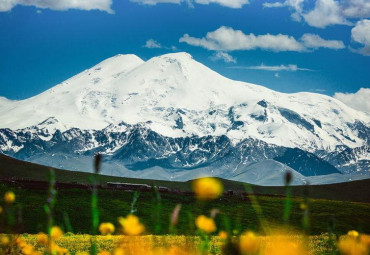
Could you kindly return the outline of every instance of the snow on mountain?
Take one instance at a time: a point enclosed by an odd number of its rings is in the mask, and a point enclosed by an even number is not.
[[[102,129],[112,123],[123,121],[132,124],[150,121],[149,128],[163,135],[173,137],[182,137],[192,135],[204,136],[209,135],[215,136],[225,134],[236,142],[249,136],[273,144],[291,147],[299,147],[311,151],[319,149],[332,150],[338,145],[345,145],[351,148],[365,144],[348,125],[360,121],[368,125],[370,121],[369,115],[351,108],[331,97],[312,93],[304,93],[286,94],[273,91],[261,86],[230,80],[218,74],[195,60],[188,53],[175,53],[153,58],[145,62],[133,55],[118,55],[103,62],[32,98],[7,104],[0,104],[0,127],[5,128],[18,129],[36,125],[49,118],[55,118],[59,124],[58,129],[62,131],[73,127],[85,129]]]
[[[51,152],[56,153],[70,149],[72,154],[90,154],[99,151],[111,156],[115,160],[138,166],[156,167],[152,162],[172,162],[170,167],[199,167],[204,163],[210,164],[218,160],[225,163],[223,156],[233,151],[231,155],[243,155],[232,167],[257,161],[278,159],[300,173],[311,175],[336,172],[330,164],[326,165],[324,159],[339,169],[344,166],[344,172],[353,172],[361,166],[361,171],[368,172],[370,168],[363,165],[370,160],[367,147],[370,143],[370,114],[353,109],[331,97],[319,94],[305,92],[290,94],[280,93],[258,85],[228,79],[196,61],[188,53],[174,53],[155,57],[145,62],[134,55],[116,55],[34,97],[19,101],[12,101],[0,96],[0,150],[19,158],[37,160]],[[186,147],[186,152],[179,153],[188,141],[194,143]],[[245,155],[243,143],[252,156]],[[147,157],[143,158],[143,147],[148,152]],[[307,165],[298,165],[303,157]],[[312,171],[313,167],[318,167],[318,173]],[[289,150],[283,148],[297,148],[301,150]],[[201,143],[210,144],[205,149]],[[259,158],[257,152],[262,153],[263,157]],[[358,148],[366,148],[366,153]]]

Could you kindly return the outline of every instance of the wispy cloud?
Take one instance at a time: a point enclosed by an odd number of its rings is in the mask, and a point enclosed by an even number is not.
[[[237,63],[236,58],[235,58],[226,52],[219,51],[215,53],[210,57],[213,61],[222,60],[226,63]]]
[[[76,9],[89,11],[90,10],[97,10],[104,11],[110,13],[115,13],[111,8],[112,2],[114,0],[78,0],[80,1],[72,0],[9,0],[0,0],[0,12],[10,11],[13,8],[18,5],[30,6],[34,6],[38,8],[45,9],[49,9],[63,11],[71,9]]]
[[[170,46],[170,47],[162,45],[162,44],[157,41],[153,39],[148,39],[142,47],[150,49],[165,49],[173,51],[177,51],[178,50],[176,46]]]
[[[293,71],[291,72],[300,71],[313,71],[313,70],[306,68],[301,68],[294,64],[284,65],[270,65],[272,66],[261,64],[262,65],[254,66],[232,66],[228,68],[237,69],[245,69],[260,70],[277,72],[280,71]]]
[[[293,20],[298,21],[300,22],[303,9],[303,6],[304,0],[287,0],[283,2],[263,3],[263,6],[266,8],[276,8],[287,7],[293,10],[293,12],[291,16]]]
[[[156,41],[157,40],[152,39],[148,39],[145,44],[145,45],[142,46],[145,48],[162,48],[161,44]]]
[[[244,5],[249,4],[249,0],[132,0],[130,1],[134,2],[147,5],[153,5],[166,3],[169,4],[179,4],[184,2],[185,3],[189,5],[187,6],[194,7],[194,3],[204,5],[212,4],[216,4],[227,7],[236,9],[238,8],[242,8]]]

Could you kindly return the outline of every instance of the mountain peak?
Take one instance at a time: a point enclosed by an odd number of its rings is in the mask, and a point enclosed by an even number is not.
[[[108,68],[124,68],[135,67],[145,62],[139,57],[133,54],[118,54],[114,56],[104,60],[96,65],[91,69],[94,69],[101,68],[105,66]]]
[[[157,58],[166,58],[173,59],[184,60],[188,60],[193,59],[192,55],[186,52],[177,52],[175,53],[168,53],[160,56]]]

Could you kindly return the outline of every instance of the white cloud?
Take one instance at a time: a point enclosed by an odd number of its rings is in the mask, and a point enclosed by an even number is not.
[[[237,63],[236,58],[235,58],[226,52],[220,51],[217,52],[211,56],[211,59],[215,61],[218,60],[222,60],[227,63],[236,63],[236,61]]]
[[[351,48],[351,50],[355,52],[363,55],[370,56],[370,20],[364,19],[365,20],[358,21],[355,26],[351,31],[351,36],[352,40],[362,45],[363,45],[363,47],[358,49],[355,49]]]
[[[370,1],[368,0],[342,0],[343,4],[343,14],[348,17],[355,18],[365,18],[370,17]]]
[[[301,39],[297,40],[292,36],[280,34],[276,35],[267,34],[263,35],[245,34],[240,30],[235,30],[232,28],[223,26],[212,32],[208,32],[205,37],[200,38],[192,37],[187,34],[183,35],[178,41],[194,46],[202,47],[209,50],[221,51],[250,50],[260,49],[278,52],[283,51],[292,51],[301,52],[322,47],[332,49],[341,49],[345,47],[342,41],[334,40],[326,40],[315,34],[304,34]]]
[[[315,49],[322,47],[322,48],[337,49],[341,49],[345,48],[345,46],[343,42],[339,40],[326,40],[322,38],[318,35],[314,34],[304,34],[301,38],[302,43],[308,48]]]
[[[304,10],[304,0],[286,0],[282,2],[269,2],[263,3],[263,7],[269,8],[288,7],[292,12],[291,16],[293,20],[297,21],[301,21],[302,17],[310,26],[321,28],[331,25],[335,25],[339,24],[344,25],[353,25],[348,19],[359,18],[365,18],[370,17],[370,0],[315,0],[315,4],[313,8],[309,10]]]
[[[294,71],[292,72],[299,71],[312,71],[311,69],[305,68],[300,68],[296,65],[295,64],[283,65],[273,65],[271,66],[265,65],[262,63],[261,65],[255,66],[234,66],[229,68],[238,69],[245,69],[260,70],[277,72],[280,71]]]
[[[146,41],[145,45],[143,45],[143,47],[148,48],[159,48],[163,47],[159,44],[161,43],[159,43],[153,39],[150,39]]]
[[[204,5],[213,4],[218,4],[226,7],[233,8],[242,8],[243,6],[244,5],[249,4],[249,0],[130,0],[133,2],[149,5],[154,5],[162,3],[166,3],[179,4],[183,2],[187,3],[190,7],[194,7],[193,3],[201,4]]]
[[[332,0],[317,0],[314,9],[307,13],[308,14],[303,14],[304,19],[309,25],[314,27],[323,28],[329,25],[339,24],[346,25],[351,25],[342,14],[342,11],[339,5],[339,2]]]
[[[333,97],[341,101],[349,106],[353,108],[361,111],[370,112],[370,89],[368,88],[361,88],[360,90],[355,93],[338,93],[340,92],[335,93]]]
[[[59,10],[62,11],[70,9],[91,10],[98,10],[105,11],[109,13],[113,13],[113,10],[111,8],[112,0],[77,0],[79,1],[73,0],[0,0],[0,11],[9,11],[17,5],[34,6],[38,8],[45,9]]]
[[[303,10],[303,6],[304,0],[287,0],[283,2],[265,3],[263,5],[264,7],[269,8],[274,8],[287,7],[293,10],[293,12],[291,15],[292,19],[296,21],[300,21],[301,19],[301,15]]]
[[[131,0],[129,1],[134,2],[147,5],[154,5],[162,3],[181,4],[179,3],[183,0]]]
[[[275,35],[267,34],[263,35],[245,34],[240,30],[235,30],[228,27],[223,26],[218,29],[212,32],[208,32],[204,38],[198,38],[192,37],[187,34],[180,38],[178,42],[184,42],[190,45],[195,46],[199,46],[211,50],[225,51],[242,50],[250,50],[259,49],[275,51],[304,51],[305,49],[303,45],[302,45],[291,36],[281,34]]]
[[[242,8],[243,5],[249,4],[249,0],[196,0],[194,1],[198,4],[207,4],[214,3],[219,4],[226,7],[233,8]]]

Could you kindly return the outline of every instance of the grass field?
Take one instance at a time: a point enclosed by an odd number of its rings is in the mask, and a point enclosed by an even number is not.
[[[286,187],[265,187],[249,185],[248,196],[239,193],[246,190],[244,184],[225,180],[217,180],[225,190],[233,190],[234,194],[218,194],[215,200],[201,200],[192,193],[184,193],[192,190],[192,182],[172,182],[134,179],[94,175],[103,186],[98,191],[98,202],[96,210],[92,209],[92,198],[91,185],[84,188],[59,188],[54,199],[50,200],[50,191],[44,188],[31,188],[16,186],[6,179],[45,181],[49,180],[49,168],[38,165],[20,161],[0,155],[0,173],[3,180],[0,184],[0,195],[9,191],[14,192],[16,199],[8,209],[6,199],[1,195],[0,202],[6,212],[0,215],[0,228],[10,222],[9,228],[1,228],[0,232],[19,233],[22,238],[23,247],[27,247],[24,243],[30,244],[33,250],[43,251],[45,247],[36,242],[36,233],[47,232],[50,221],[45,205],[50,205],[50,201],[56,202],[52,215],[53,224],[62,228],[67,234],[55,241],[60,247],[69,249],[70,254],[87,251],[94,245],[95,252],[90,250],[90,254],[97,254],[97,249],[111,251],[119,243],[125,250],[125,254],[198,254],[191,251],[201,251],[211,254],[239,254],[228,244],[242,243],[242,234],[247,230],[259,234],[258,239],[261,244],[259,254],[285,254],[268,252],[269,246],[277,244],[283,247],[274,247],[274,251],[291,247],[306,247],[310,254],[338,254],[338,249],[328,240],[329,232],[335,237],[345,234],[350,230],[356,230],[361,233],[370,234],[370,210],[368,180],[344,184],[313,186],[308,187],[309,198],[302,195],[307,187],[291,187],[294,197],[290,198],[285,197]],[[96,216],[98,212],[100,222],[112,222],[117,231],[122,227],[117,219],[134,213],[145,227],[143,236],[132,237],[124,236],[90,236],[85,234],[92,233],[92,223]],[[183,191],[179,193],[150,191],[137,193],[132,191],[103,188],[107,181],[138,183],[163,186]],[[91,174],[54,169],[57,182],[68,183],[90,183]],[[210,215],[217,229],[204,232],[197,222],[200,215]],[[289,243],[276,239],[273,229],[283,229],[289,238]],[[181,205],[175,225],[171,224],[176,205]],[[227,231],[229,238],[226,245],[224,239],[217,236],[221,231]],[[352,195],[357,200],[366,202],[354,202],[348,201]],[[232,252],[221,252],[226,247],[230,248]],[[321,197],[333,197],[337,200],[324,199]],[[307,254],[299,251],[290,254]],[[166,249],[164,253],[159,252],[161,248]],[[351,196],[343,194],[352,191]],[[15,249],[22,247],[14,245]],[[14,249],[12,254],[18,254]],[[289,216],[285,217],[288,210]]]
[[[157,207],[156,195],[152,192],[141,192],[136,205],[137,210],[136,214],[140,217],[147,227],[148,233],[163,234],[168,232],[170,215],[176,204],[182,204],[178,226],[178,234],[188,234],[194,232],[194,227],[188,224],[190,214],[195,215],[209,211],[213,208],[218,208],[220,213],[216,220],[221,228],[224,227],[223,216],[227,216],[233,229],[243,229],[260,230],[260,225],[256,213],[249,200],[242,200],[239,196],[225,197],[225,196],[211,202],[199,202],[192,195],[161,194],[160,206],[162,211],[158,220],[161,227],[159,231],[154,232],[154,225],[153,212]],[[365,233],[370,233],[370,204],[364,203],[341,201],[334,201],[318,199],[310,199],[311,234],[319,234],[328,231],[328,222],[333,219],[335,223],[335,228],[338,233],[344,233],[351,229],[356,229]],[[89,233],[91,220],[90,209],[91,192],[87,190],[75,189],[64,189],[58,191],[55,210],[55,220],[58,225],[65,226],[64,217],[69,216],[74,232],[79,233]],[[0,185],[0,194],[4,194],[8,190],[12,189],[17,197],[16,206],[22,209],[22,232],[35,233],[46,229],[46,216],[43,208],[47,198],[47,190],[15,189],[5,185]],[[99,190],[99,209],[101,221],[116,222],[117,217],[124,216],[130,212],[133,193],[121,190]],[[258,196],[257,198],[262,210],[263,214],[267,221],[276,224],[282,221],[285,197]],[[302,211],[299,205],[304,201],[300,198],[293,198],[291,224],[297,228],[301,228]]]

